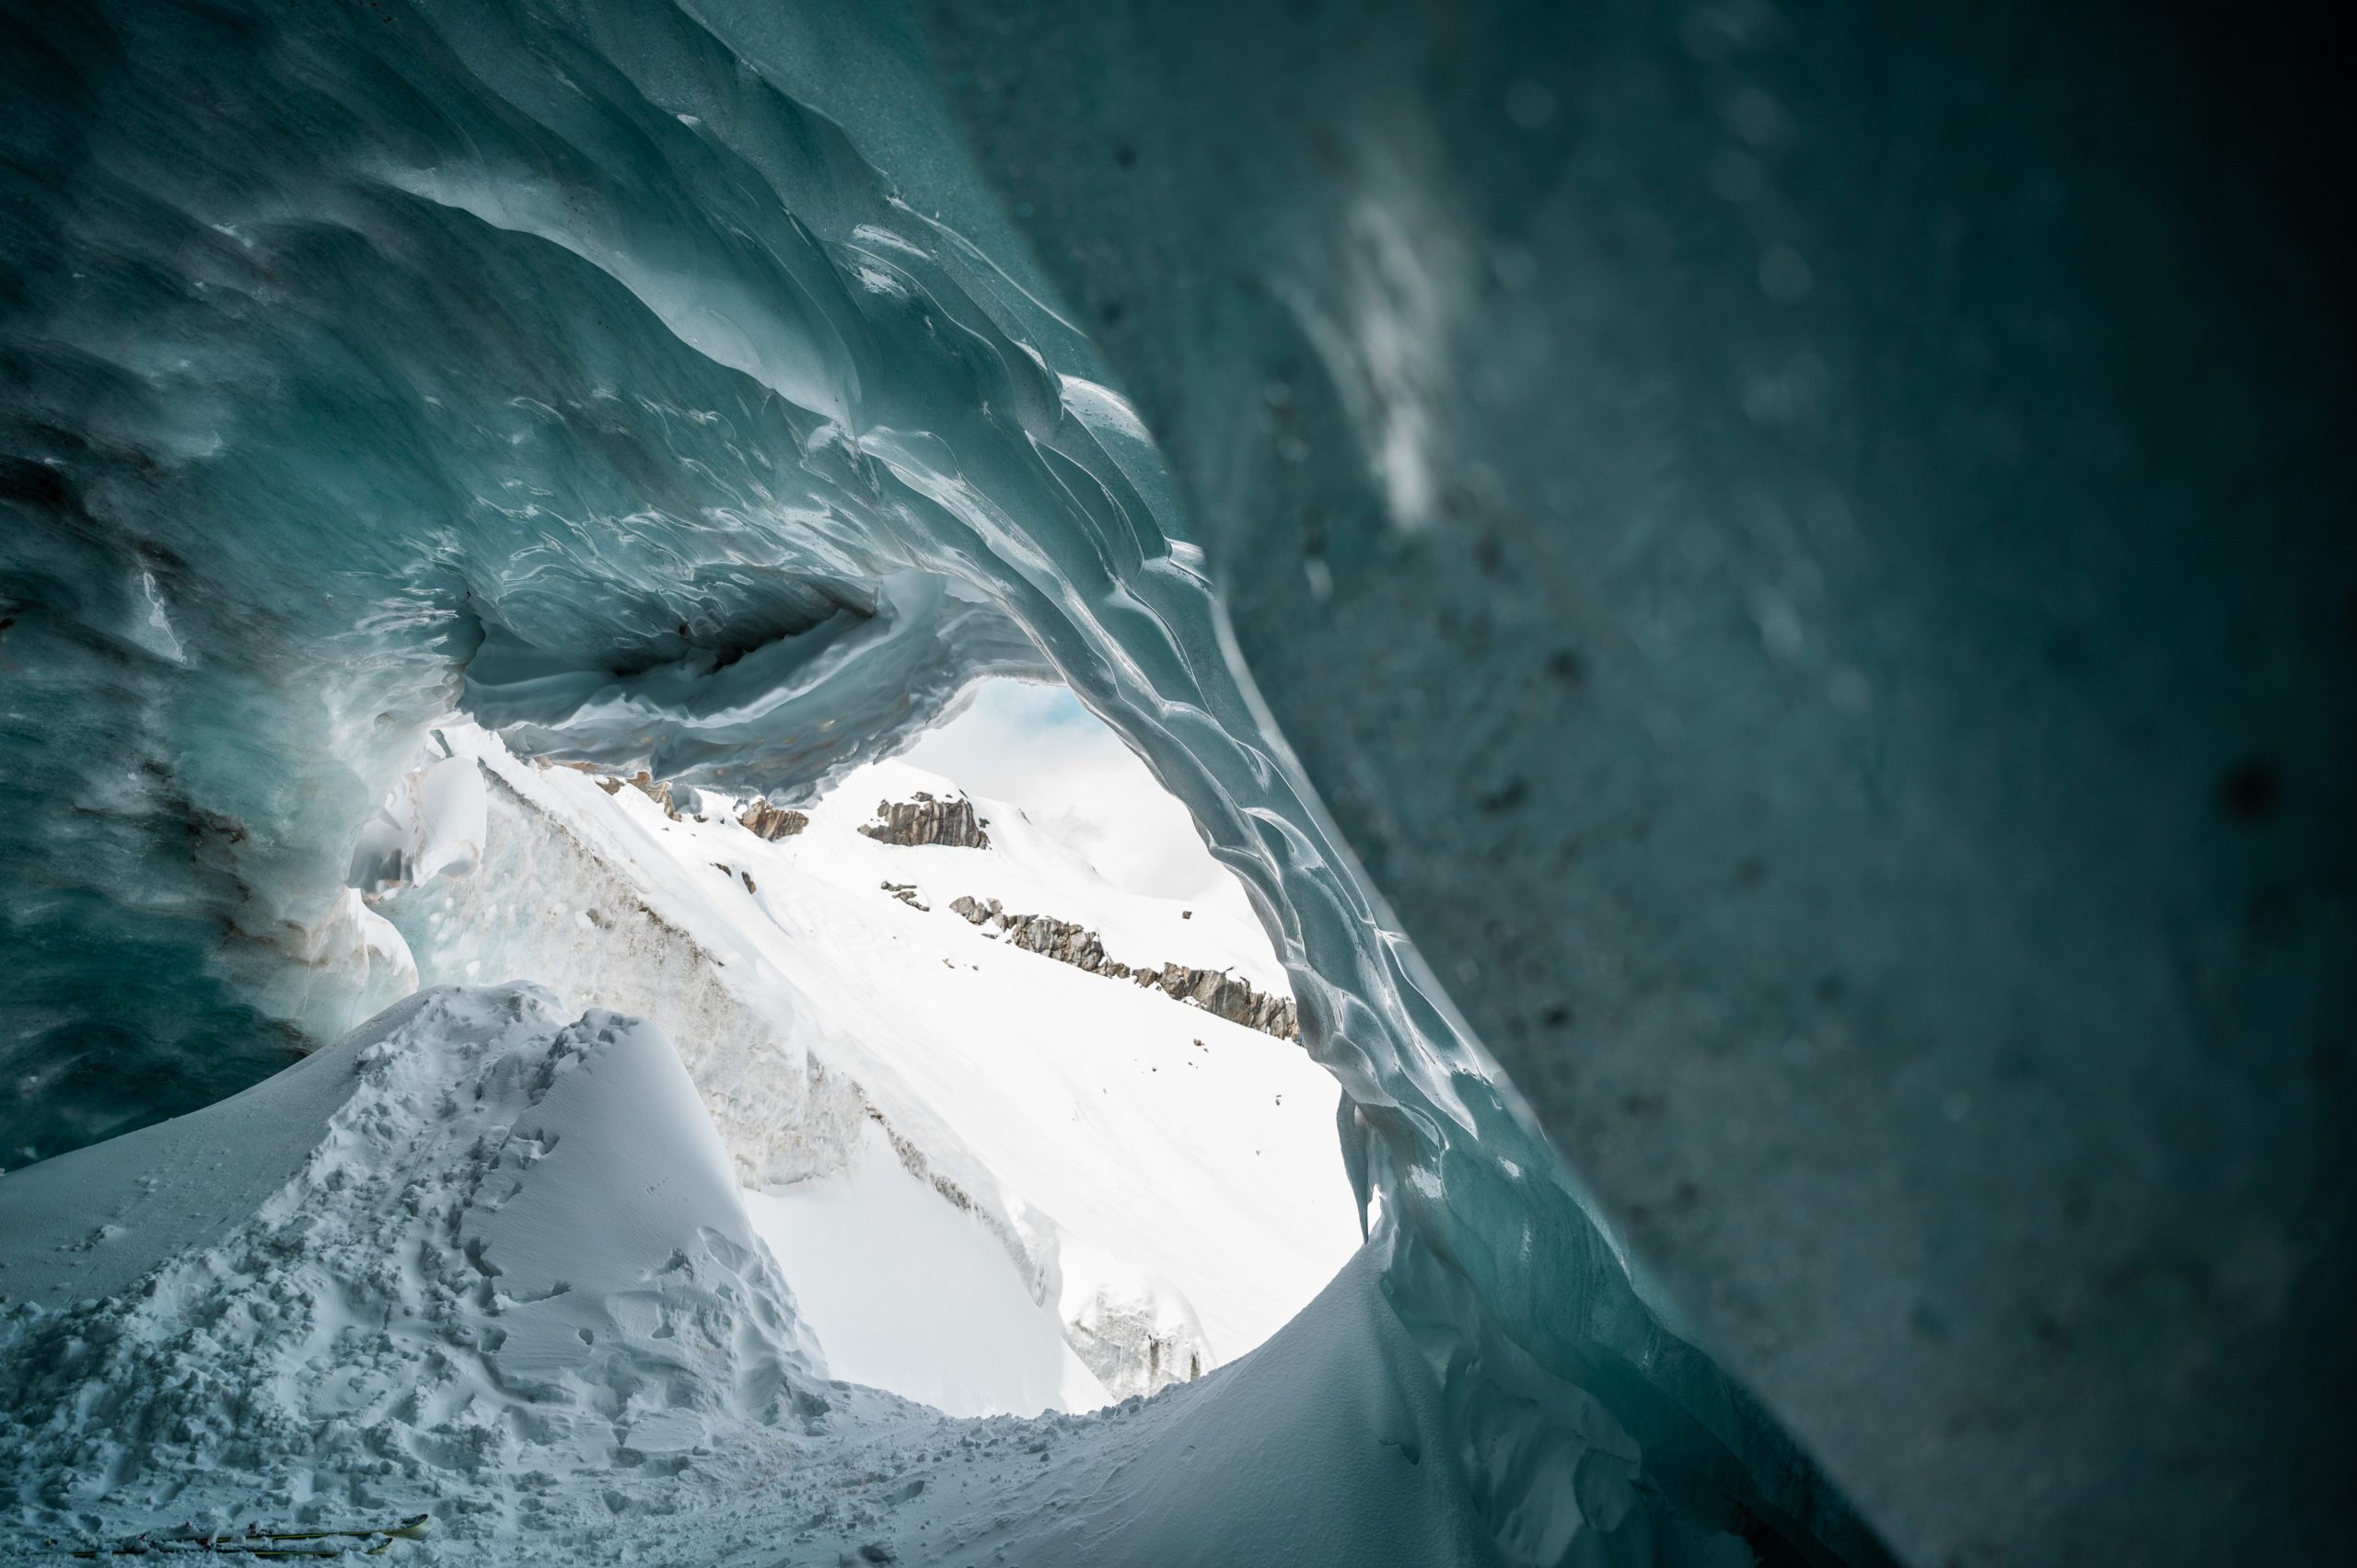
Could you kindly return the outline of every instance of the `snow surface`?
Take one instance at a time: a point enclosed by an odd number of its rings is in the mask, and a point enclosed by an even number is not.
[[[1057,1304],[1034,1301],[1001,1245],[901,1166],[881,1128],[869,1125],[853,1170],[744,1199],[750,1222],[796,1284],[803,1317],[822,1337],[829,1369],[835,1376],[894,1391],[957,1416],[1095,1409],[1113,1400],[1066,1342]]]
[[[1292,1325],[1239,1365],[1089,1417],[956,1421],[888,1395],[820,1380],[784,1282],[748,1225],[724,1152],[675,1051],[649,1025],[597,1010],[571,1022],[541,987],[432,989],[236,1100],[0,1179],[10,1224],[0,1237],[0,1561],[54,1561],[62,1545],[118,1540],[136,1530],[366,1526],[429,1513],[428,1539],[396,1548],[401,1562],[688,1562],[760,1568],[878,1562],[1034,1564],[1418,1564],[1489,1560],[1450,1446],[1441,1388],[1381,1293],[1371,1252],[1349,1265]],[[225,1166],[191,1170],[213,1149],[243,1151]]]
[[[545,989],[518,985],[420,993],[339,1043],[228,1102],[10,1175],[0,1187],[8,1222],[0,1264],[0,1485],[28,1527],[85,1525],[90,1505],[145,1516],[217,1477],[244,1507],[293,1522],[426,1508],[464,1531],[562,1530],[532,1479],[589,1469],[671,1473],[726,1432],[794,1430],[826,1408],[814,1349],[796,1323],[791,1295],[747,1220],[713,1126],[669,1044],[644,1022],[595,1009],[570,1022]]]
[[[724,815],[673,820],[644,792],[513,760],[484,735],[451,732],[489,785],[480,865],[389,897],[429,971],[508,960],[552,963],[575,997],[528,983],[432,988],[279,1075],[209,1109],[0,1179],[0,1561],[177,1525],[366,1527],[429,1512],[433,1539],[398,1549],[408,1561],[815,1565],[892,1562],[1064,1568],[1278,1562],[1364,1568],[1500,1561],[1490,1495],[1467,1471],[1457,1368],[1393,1303],[1381,1260],[1399,1239],[1387,1216],[1364,1250],[1336,1165],[1331,1083],[1294,1047],[1145,991],[1001,945],[946,908],[964,890],[1097,925],[1117,956],[1249,967],[1261,958],[1213,916],[1112,889],[1081,854],[1004,803],[982,800],[992,849],[898,848],[858,834],[877,799],[954,786],[901,765],[854,775],[797,837],[767,844]],[[1736,1563],[1746,1552],[1664,1512],[1644,1487],[1639,1447],[1599,1405],[1565,1403],[1583,1441],[1551,1455],[1577,1504],[1504,1521],[1534,1561],[1641,1550],[1655,1561]],[[889,1380],[960,1409],[1094,1402],[1142,1376],[1138,1358],[1204,1375],[1089,1413],[963,1420],[844,1376]],[[596,1003],[634,990],[686,1023],[738,1029],[691,1042]],[[746,1175],[798,1162],[801,1179],[748,1194]]]
[[[865,768],[815,808],[804,834],[766,843],[717,809],[675,820],[641,790],[517,761],[483,732],[451,726],[456,754],[405,782],[400,799],[460,803],[439,813],[387,811],[386,884],[428,878],[380,900],[414,934],[427,973],[555,960],[573,998],[530,984],[429,989],[282,1074],[214,1108],[0,1178],[0,1502],[17,1527],[0,1555],[176,1524],[366,1525],[430,1511],[435,1535],[411,1559],[830,1563],[887,1551],[901,1561],[1434,1562],[1470,1556],[1473,1534],[1448,1464],[1424,1465],[1440,1397],[1364,1262],[1333,1136],[1333,1083],[1293,1044],[997,941],[946,908],[961,892],[1091,925],[1120,958],[1223,967],[1281,987],[1266,940],[1213,867],[1162,848],[1195,897],[1154,899],[1106,879],[1082,848],[1120,842],[1119,791],[1037,824],[1016,804],[979,798],[989,850],[888,846],[858,833],[877,803],[958,786],[904,763]],[[596,1005],[634,993],[705,1030],[768,1031],[681,1053],[655,1028]],[[803,1179],[739,1191],[779,1150],[744,1111],[760,1104],[807,1132]],[[1166,1380],[1122,1363],[1111,1393],[1073,1342],[1148,1348],[1181,1383],[1150,1402],[1113,1398]],[[807,1086],[832,1073],[855,1094],[855,1115]],[[1214,1370],[1275,1336],[1246,1379]],[[1092,1422],[1004,1417],[1110,1406]],[[732,1095],[734,1148],[708,1106]]]

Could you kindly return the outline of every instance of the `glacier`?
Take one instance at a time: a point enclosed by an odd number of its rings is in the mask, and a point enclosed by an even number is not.
[[[1343,1445],[1337,1405],[1285,1402],[1289,1364],[1417,1434],[1411,1522],[1337,1458],[1298,1506],[1472,1562],[2044,1561],[2319,1556],[2348,1538],[2347,1124],[2351,753],[2346,476],[2324,452],[2350,402],[2326,217],[2296,246],[2218,240],[2291,226],[2313,98],[2264,74],[2195,20],[2138,37],[2126,64],[2097,24],[1936,6],[1910,23],[1733,6],[1247,10],[421,0],[340,7],[119,4],[6,9],[0,173],[0,1204],[91,1145],[301,1073],[412,981],[418,956],[359,895],[481,854],[465,802],[386,806],[453,712],[537,758],[807,804],[1004,677],[1060,679],[1134,748],[1248,889],[1344,1106],[1337,1128],[1374,1220],[1368,1250],[1289,1339],[1133,1416],[1172,1443]],[[1109,1423],[1039,1436],[1075,1478],[1125,1462]],[[1116,1485],[1074,1561],[1175,1503]],[[732,1189],[701,1223],[741,1250]],[[2280,117],[2235,116],[2258,79]]]

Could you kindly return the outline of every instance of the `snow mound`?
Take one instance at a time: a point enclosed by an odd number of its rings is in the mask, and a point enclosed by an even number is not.
[[[1272,1340],[1235,1364],[1148,1399],[1130,1399],[1093,1415],[853,1429],[827,1462],[852,1484],[758,1568],[836,1568],[840,1563],[1021,1564],[1023,1568],[1214,1568],[1277,1563],[1292,1568],[1485,1568],[1497,1562],[1451,1435],[1447,1392],[1384,1295],[1377,1254],[1364,1249]],[[1751,1560],[1739,1547],[1713,1552],[1674,1526],[1647,1538],[1655,1524],[1608,1490],[1617,1478],[1606,1475],[1596,1495],[1620,1508],[1617,1528],[1576,1529],[1546,1562],[1657,1562],[1724,1568]],[[702,1523],[717,1536],[742,1538],[776,1509],[768,1499],[728,1499]]]
[[[447,1521],[558,1528],[537,1494],[556,1476],[610,1470],[623,1482],[670,1477],[748,1433],[800,1432],[827,1410],[817,1350],[799,1325],[790,1291],[746,1219],[725,1150],[672,1048],[651,1026],[598,1009],[570,1021],[546,989],[520,984],[422,992],[331,1048],[230,1101],[0,1180],[0,1497],[25,1525],[57,1528],[226,1495],[305,1521],[334,1514],[432,1511]]]

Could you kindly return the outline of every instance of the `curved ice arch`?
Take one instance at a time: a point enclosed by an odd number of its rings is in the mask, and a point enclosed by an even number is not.
[[[743,649],[692,645],[678,657],[638,670],[620,671],[552,657],[493,626],[466,668],[462,703],[476,718],[531,754],[621,771],[647,768],[658,778],[715,787],[773,789],[808,797],[859,763],[899,750],[911,733],[949,714],[981,679],[993,675],[1044,679],[1052,673],[1028,639],[1010,620],[945,578],[911,571],[893,574],[868,589],[842,587],[824,619]]]
[[[1070,418],[1061,378],[1109,379],[1000,236],[993,254],[916,211],[840,130],[773,85],[793,78],[791,21],[582,2],[333,10],[255,2],[235,16],[120,5],[43,17],[9,127],[5,193],[21,218],[0,298],[11,528],[0,532],[11,652],[39,670],[6,754],[29,807],[2,847],[52,899],[41,927],[1,931],[18,973],[84,980],[132,943],[185,980],[169,997],[108,995],[122,1069],[155,1072],[149,1117],[219,1091],[189,1058],[228,1037],[340,902],[355,832],[435,715],[464,703],[531,745],[714,776],[740,745],[788,791],[851,754],[772,746],[795,680],[856,720],[869,755],[907,738],[975,674],[1039,657],[1135,747],[1248,888],[1289,970],[1311,1049],[1346,1087],[1345,1148],[1380,1207],[1386,1291],[1446,1387],[1477,1510],[1509,1561],[1550,1562],[1602,1536],[1637,1552],[1702,1531],[1797,1555],[1876,1556],[1848,1511],[1750,1400],[1676,1332],[1357,870],[1255,695],[1149,453],[1098,401]],[[896,166],[985,221],[988,203],[921,104],[886,138]],[[831,44],[898,69],[888,31],[837,24]],[[64,1047],[43,1033],[11,1042],[9,1067],[46,1068]],[[101,1081],[80,1094],[102,1111],[135,1092]]]

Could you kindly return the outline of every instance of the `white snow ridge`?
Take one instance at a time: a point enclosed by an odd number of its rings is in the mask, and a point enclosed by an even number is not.
[[[17,1499],[65,1510],[103,1494],[170,1506],[232,1500],[300,1520],[422,1504],[459,1525],[526,1527],[563,1539],[584,1500],[552,1485],[556,1477],[610,1471],[613,1506],[662,1510],[661,1479],[726,1448],[806,1429],[827,1411],[826,1389],[784,1281],[749,1226],[716,1135],[669,1043],[644,1022],[597,1010],[570,1021],[544,988],[516,984],[420,993],[335,1046],[226,1103],[11,1175],[11,1225],[56,1228],[11,1235],[0,1351],[0,1445]],[[285,1179],[242,1217],[220,1200],[274,1169]]]

